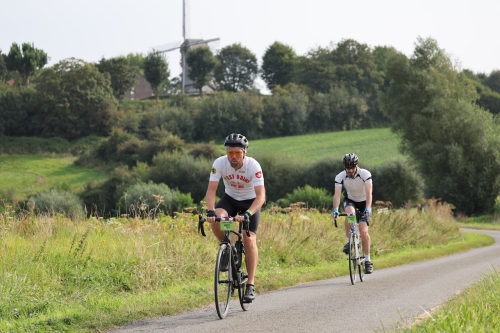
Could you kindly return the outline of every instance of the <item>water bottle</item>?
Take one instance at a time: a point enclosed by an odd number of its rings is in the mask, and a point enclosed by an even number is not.
[[[233,256],[236,267],[239,267],[239,258],[237,248],[233,246]]]

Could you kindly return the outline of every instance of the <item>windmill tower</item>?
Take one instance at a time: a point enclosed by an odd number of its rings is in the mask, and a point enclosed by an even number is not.
[[[186,59],[187,51],[191,48],[199,46],[208,46],[213,45],[210,43],[218,42],[221,38],[214,38],[205,40],[203,39],[189,39],[189,24],[188,3],[187,5],[188,0],[183,0],[183,42],[176,42],[158,49],[159,53],[165,53],[173,51],[179,49],[181,53],[182,81],[182,93],[198,92],[193,86],[195,82],[188,78],[187,73],[189,70],[189,66],[187,66]]]

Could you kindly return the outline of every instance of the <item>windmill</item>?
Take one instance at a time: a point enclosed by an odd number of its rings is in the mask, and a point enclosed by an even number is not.
[[[218,42],[221,38],[203,39],[190,39],[189,36],[188,25],[189,21],[188,6],[188,0],[183,0],[183,41],[176,42],[161,46],[157,48],[158,52],[165,53],[173,51],[179,49],[181,53],[182,81],[182,93],[190,92],[190,89],[188,89],[193,87],[194,82],[187,77],[188,67],[186,63],[186,58],[187,52],[190,48],[198,46],[209,46],[210,43]],[[193,92],[197,92],[194,89]]]

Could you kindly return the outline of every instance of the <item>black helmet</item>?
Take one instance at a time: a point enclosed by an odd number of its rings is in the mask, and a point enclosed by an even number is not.
[[[245,148],[246,150],[249,144],[248,141],[246,137],[240,134],[239,134],[234,133],[227,136],[224,143],[224,146],[237,147]]]
[[[352,153],[347,153],[343,158],[343,164],[345,168],[352,168],[357,166],[359,160],[356,154]]]

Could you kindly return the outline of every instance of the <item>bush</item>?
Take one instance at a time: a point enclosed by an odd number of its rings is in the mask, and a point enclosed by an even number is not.
[[[60,213],[73,219],[79,219],[84,218],[85,214],[83,207],[83,205],[75,194],[65,191],[57,189],[50,189],[39,192],[27,200],[27,207],[32,210],[37,214],[47,214],[51,215]]]
[[[147,217],[155,216],[159,213],[162,212],[166,214],[172,213],[175,211],[181,211],[186,207],[194,206],[194,204],[190,194],[183,194],[176,190],[171,190],[166,184],[155,184],[150,181],[147,183],[139,182],[127,188],[124,194],[120,199],[118,203],[120,210],[128,213],[134,216]]]
[[[162,153],[153,158],[153,165],[151,166],[150,179],[155,183],[163,183],[184,193],[190,193],[193,198],[197,203],[205,197],[207,187],[209,178],[212,161],[202,158],[195,158],[189,155],[173,154]],[[219,186],[219,189],[223,187]]]
[[[401,161],[392,161],[371,170],[373,179],[373,203],[377,200],[384,201],[390,201],[395,208],[401,207],[410,202],[416,203],[422,198],[422,179],[418,177],[417,173],[413,168]]]
[[[278,199],[277,204],[281,207],[287,207],[294,203],[300,202],[304,202],[307,208],[319,208],[317,209],[331,208],[333,200],[333,195],[323,188],[314,188],[308,185],[304,187],[295,188],[291,194],[287,194],[284,199]]]

